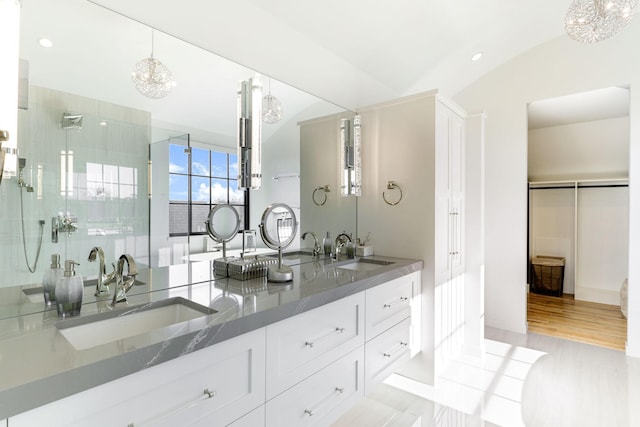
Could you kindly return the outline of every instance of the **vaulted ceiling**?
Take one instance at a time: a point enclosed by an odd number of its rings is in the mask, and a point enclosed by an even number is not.
[[[395,0],[391,2],[376,2],[368,0],[325,0],[317,3],[297,0],[189,0],[185,1],[151,0],[90,0],[215,53],[346,108],[351,109],[413,93],[436,88],[450,96],[498,65],[535,46],[563,34],[562,20],[570,1],[541,0],[534,2],[509,2],[502,0],[461,0],[451,1]],[[472,63],[470,57],[479,50],[485,54],[480,61]]]
[[[507,2],[502,0],[463,0],[449,1],[397,0],[390,2],[328,0],[313,3],[297,0],[172,0],[22,0],[21,56],[30,61],[31,83],[152,112],[155,126],[182,124],[184,132],[230,136],[235,134],[235,99],[238,80],[249,78],[256,71],[268,76],[265,86],[284,102],[286,120],[300,120],[321,115],[337,111],[338,107],[354,110],[364,106],[432,89],[451,97],[489,71],[536,46],[557,37],[564,37],[562,21],[570,1]],[[171,68],[178,85],[167,98],[156,100],[145,98],[134,90],[129,77],[133,65],[150,53],[151,29],[155,27],[155,56]],[[48,50],[36,45],[41,36],[53,37],[54,47]],[[472,62],[470,57],[477,52],[484,53],[480,60]],[[277,132],[277,126],[264,127],[267,134]],[[334,104],[318,103],[316,97]]]

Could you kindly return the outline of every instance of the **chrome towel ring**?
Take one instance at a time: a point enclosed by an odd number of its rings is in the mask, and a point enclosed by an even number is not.
[[[382,196],[385,202],[386,203],[391,206],[395,206],[395,205],[399,204],[403,197],[403,193],[401,187],[394,181],[388,181],[387,186],[387,190],[398,190],[399,192],[399,196],[398,200],[394,202],[390,202],[387,198],[385,193],[383,190]]]
[[[327,193],[331,191],[329,185],[323,185],[325,186],[320,186],[315,188],[312,194],[312,198],[315,205],[320,206],[324,205],[326,203],[327,199]],[[316,194],[316,193],[320,191],[322,191],[321,196],[323,196],[324,197],[320,200],[322,201],[318,201]],[[320,197],[319,195],[318,198]]]

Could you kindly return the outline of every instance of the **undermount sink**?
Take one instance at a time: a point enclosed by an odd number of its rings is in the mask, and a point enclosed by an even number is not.
[[[216,310],[205,307],[180,297],[175,297],[161,301],[109,312],[105,312],[86,317],[79,317],[56,323],[56,325],[60,332],[75,349],[82,350],[153,331],[183,322],[200,318],[217,312]]]
[[[337,268],[350,270],[361,271],[371,271],[376,270],[388,265],[394,264],[394,261],[389,261],[373,259],[364,258],[360,258],[351,262],[347,263],[337,266]]]

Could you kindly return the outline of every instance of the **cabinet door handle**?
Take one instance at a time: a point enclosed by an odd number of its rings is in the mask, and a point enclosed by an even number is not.
[[[212,398],[216,396],[217,392],[208,388],[205,388],[201,397],[188,403],[167,412],[163,414],[158,415],[153,418],[137,424],[133,423],[134,422],[128,424],[127,427],[140,427],[146,425],[150,425],[154,424],[163,419],[167,417],[188,409],[193,407],[204,401]]]
[[[387,357],[389,358],[393,356],[395,354],[405,349],[408,345],[408,343],[404,342],[401,341],[398,346],[397,346],[391,351],[387,353],[383,353],[383,357]]]
[[[383,306],[383,308],[390,308],[395,305],[403,302],[408,301],[408,297],[400,297],[399,299],[393,302],[389,303],[385,303]]]
[[[344,387],[335,387],[331,394],[326,397],[315,404],[315,409],[305,409],[304,414],[308,416],[312,416],[315,414],[325,405],[332,399],[337,396],[341,395],[344,391]]]
[[[317,344],[335,335],[343,333],[345,330],[345,328],[336,327],[333,331],[329,333],[324,336],[319,338],[314,341],[305,341],[304,345],[307,347],[312,348]]]

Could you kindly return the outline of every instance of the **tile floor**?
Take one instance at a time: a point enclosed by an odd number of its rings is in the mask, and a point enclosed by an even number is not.
[[[623,352],[531,333],[524,336],[487,327],[485,335],[486,352],[483,358],[456,361],[438,380],[435,387],[395,374],[369,392],[367,397],[338,420],[333,427],[376,426],[403,427],[483,427],[504,426],[508,427],[569,426],[627,427],[640,426],[640,359],[627,358]]]

